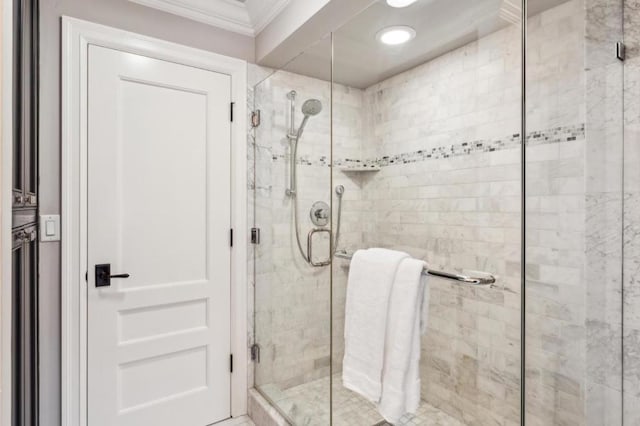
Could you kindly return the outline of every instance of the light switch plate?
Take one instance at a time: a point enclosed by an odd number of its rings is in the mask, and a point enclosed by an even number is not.
[[[40,237],[40,241],[43,242],[60,241],[60,215],[40,215],[40,227],[39,231]]]

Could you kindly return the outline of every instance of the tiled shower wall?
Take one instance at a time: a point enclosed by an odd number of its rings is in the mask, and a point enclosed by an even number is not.
[[[584,125],[586,118],[585,91],[585,6],[582,0],[574,0],[528,20],[527,80],[527,130],[532,133],[541,128],[553,128],[565,126],[583,126],[583,133],[571,140],[538,148],[527,146],[526,182],[527,198],[525,254],[527,296],[526,305],[526,424],[538,425],[559,424],[575,425],[585,424],[585,393],[587,322],[586,310],[585,255],[586,202],[585,197],[586,170],[585,161],[588,127]]]
[[[520,29],[509,27],[362,91],[334,84],[334,184],[346,185],[341,247],[350,251],[363,247],[380,246],[404,250],[438,268],[488,271],[498,276],[498,287],[474,289],[431,278],[430,328],[422,343],[423,399],[469,424],[519,424],[520,358]],[[596,167],[598,160],[615,159],[620,135],[615,133],[616,117],[603,115],[615,102],[615,64],[600,60],[617,26],[603,18],[603,0],[571,0],[528,20],[527,113],[527,342],[527,422],[532,425],[615,424],[615,408],[619,401],[619,352],[601,355],[620,338],[620,312],[613,307],[620,297],[619,252],[614,251],[615,239],[597,229],[613,229],[620,205],[606,167]],[[291,236],[290,202],[284,194],[288,172],[286,166],[287,90],[298,90],[300,103],[308,97],[320,97],[328,112],[329,83],[280,71],[256,87],[256,104],[263,112],[263,124],[256,132],[256,221],[263,231],[263,241],[256,251],[256,334],[263,349],[255,384],[285,388],[329,374],[329,271],[312,270],[301,263]],[[308,206],[316,199],[329,200],[329,121],[324,113],[313,119],[301,145],[301,217],[308,231]],[[333,292],[334,368],[340,370],[343,346],[344,297],[348,264],[338,260],[334,266]],[[341,172],[339,167],[356,163],[381,166],[380,172]],[[603,179],[613,187],[598,187]]]
[[[624,415],[625,425],[640,425],[640,166],[640,0],[625,0],[624,5],[624,39],[627,46],[627,57],[624,68],[624,229],[624,362]]]
[[[585,0],[585,57],[587,142],[585,148],[585,201],[586,205],[584,274],[586,331],[585,344],[584,417],[587,425],[622,424],[622,257],[623,175],[622,170],[624,146],[623,139],[623,63],[615,57],[616,42],[623,40],[623,2],[619,0]]]

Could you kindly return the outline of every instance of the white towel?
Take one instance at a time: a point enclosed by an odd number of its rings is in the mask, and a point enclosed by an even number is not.
[[[380,413],[389,423],[396,424],[405,413],[415,413],[418,408],[420,400],[420,383],[419,366],[422,332],[426,327],[426,320],[424,316],[428,306],[428,295],[426,288],[426,277],[421,273],[426,266],[425,262],[409,258],[401,260],[391,292],[387,326],[381,400],[378,407]]]
[[[345,387],[362,395],[370,401],[378,403],[381,397],[382,379],[389,300],[397,269],[402,260],[410,256],[405,253],[383,249],[357,250],[351,261],[346,298],[345,319],[345,351],[342,374]]]

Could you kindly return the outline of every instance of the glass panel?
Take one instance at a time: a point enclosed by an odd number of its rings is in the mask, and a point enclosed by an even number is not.
[[[545,0],[529,0],[527,33],[526,190],[526,421],[532,425],[566,424],[621,425],[621,388],[622,158],[622,96],[623,68],[615,53],[616,42],[622,39],[622,2],[615,0],[576,0],[552,2]]]
[[[624,411],[624,425],[640,424],[640,281],[638,269],[640,258],[640,147],[640,70],[640,57],[638,47],[640,43],[640,9],[637,2],[624,1],[624,41],[627,46],[624,67],[624,232],[623,293],[624,297],[623,316],[624,343],[623,347]]]
[[[330,270],[328,266],[312,266],[305,258],[309,256],[307,240],[311,229],[325,229],[313,235],[311,262],[318,264],[329,261],[330,167],[331,145],[330,141],[331,93],[330,75],[331,45],[328,38],[313,46],[281,70],[275,71],[250,65],[251,80],[257,81],[252,90],[254,109],[260,111],[261,124],[250,133],[250,145],[254,174],[251,179],[254,212],[253,225],[261,230],[261,243],[254,246],[255,341],[260,346],[260,362],[255,364],[255,387],[294,424],[325,425],[329,423],[330,317]],[[316,211],[319,225],[312,224],[310,210],[318,202],[327,206]],[[294,112],[293,125],[291,121],[292,103]],[[291,160],[295,153],[295,167]]]
[[[344,185],[341,232],[338,249],[352,253],[356,250],[377,247],[399,250],[426,261],[431,269],[474,275],[479,271],[496,275],[496,285],[480,287],[431,276],[426,280],[429,291],[426,333],[420,338],[419,369],[412,383],[420,382],[419,409],[398,419],[387,412],[383,418],[375,404],[342,386],[345,316],[353,301],[346,301],[349,261],[336,259],[333,266],[333,425],[372,425],[385,420],[395,424],[487,424],[516,425],[520,422],[521,154],[521,10],[510,1],[417,1],[406,8],[392,8],[385,2],[376,2],[334,33],[334,118],[333,122],[334,184]],[[407,24],[416,33],[406,44],[384,45],[383,28]],[[387,335],[407,332],[388,322]],[[410,402],[400,411],[412,411]],[[334,196],[334,214],[339,200]]]

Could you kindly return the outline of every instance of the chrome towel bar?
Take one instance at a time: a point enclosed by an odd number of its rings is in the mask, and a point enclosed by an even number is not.
[[[488,274],[482,277],[462,275],[441,271],[424,268],[423,274],[451,280],[467,284],[481,286],[490,286],[496,282],[494,275]],[[343,250],[336,252],[335,257],[340,259],[351,260],[352,255]]]

